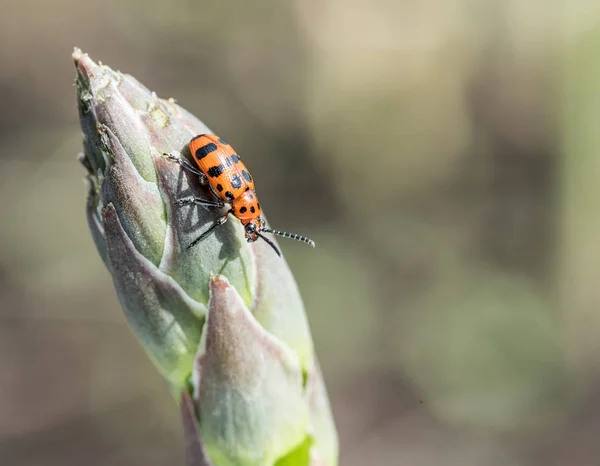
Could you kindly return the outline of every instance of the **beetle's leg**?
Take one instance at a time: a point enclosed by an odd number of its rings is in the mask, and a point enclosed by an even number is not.
[[[207,176],[195,167],[191,165],[188,161],[184,159],[176,152],[170,153],[163,153],[162,155],[169,161],[176,163],[183,169],[187,170],[192,173],[196,174],[199,178],[202,185],[206,185],[208,182]]]
[[[204,173],[200,172],[199,171],[198,175],[200,183],[204,186],[208,185],[208,178]]]
[[[211,227],[210,227],[191,243],[186,249],[189,249],[193,247],[209,235],[214,229],[223,224],[227,221],[230,210],[226,213],[218,218]]]
[[[219,199],[217,201],[213,201],[194,197],[179,199],[175,201],[175,205],[179,206],[179,207],[187,205],[200,205],[212,207],[222,208],[225,206],[225,202]]]

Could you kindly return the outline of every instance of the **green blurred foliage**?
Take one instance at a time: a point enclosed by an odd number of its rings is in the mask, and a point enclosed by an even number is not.
[[[487,2],[424,0],[246,2],[98,2],[9,0],[0,21],[0,217],[0,322],[0,435],[0,455],[14,464],[46,464],[40,458],[76,465],[78,449],[98,449],[98,464],[172,464],[181,458],[180,427],[167,390],[127,330],[108,275],[93,246],[85,222],[84,170],[74,161],[80,148],[70,55],[73,45],[139,79],[162,96],[173,96],[234,146],[252,169],[263,206],[273,227],[310,235],[318,242],[315,251],[290,241],[280,243],[302,291],[340,430],[342,464],[573,464],[574,455],[593,465],[600,415],[597,393],[600,317],[598,226],[598,162],[600,8],[593,1],[494,0]],[[75,451],[70,458],[63,451],[74,447],[66,432],[77,432]]]

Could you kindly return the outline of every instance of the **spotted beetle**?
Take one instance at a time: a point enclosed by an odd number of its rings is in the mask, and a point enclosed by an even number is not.
[[[191,164],[176,153],[162,154],[166,159],[177,164],[182,168],[198,176],[202,185],[207,186],[216,197],[215,201],[193,197],[176,200],[176,205],[180,206],[189,205],[201,205],[222,208],[227,205],[231,208],[216,220],[213,225],[192,242],[186,249],[194,247],[217,227],[225,223],[230,213],[240,220],[245,230],[245,235],[248,242],[253,242],[261,238],[272,247],[281,258],[281,253],[272,241],[262,234],[268,233],[304,242],[315,248],[314,241],[304,236],[268,228],[261,216],[261,209],[254,187],[254,180],[237,154],[229,144],[214,134],[202,134],[193,138],[189,143],[189,149],[196,163],[196,167]]]

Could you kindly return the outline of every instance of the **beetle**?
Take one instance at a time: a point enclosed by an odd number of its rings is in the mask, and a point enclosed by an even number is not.
[[[229,206],[229,210],[223,214],[204,232],[185,249],[190,249],[201,241],[216,228],[226,222],[230,214],[237,218],[244,225],[245,236],[248,242],[253,242],[261,238],[274,249],[277,255],[281,257],[281,253],[274,243],[262,233],[270,233],[275,235],[300,241],[315,247],[314,241],[304,236],[268,228],[261,214],[261,208],[256,194],[253,178],[235,150],[224,140],[213,134],[200,134],[191,139],[188,146],[196,165],[196,167],[176,153],[168,153],[162,154],[166,159],[177,164],[182,168],[198,176],[201,184],[208,187],[217,199],[211,200],[194,197],[176,200],[176,205],[180,206],[189,205],[200,205],[219,208]]]

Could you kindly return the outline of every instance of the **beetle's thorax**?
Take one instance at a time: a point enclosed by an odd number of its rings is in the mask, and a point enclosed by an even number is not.
[[[233,214],[245,225],[260,217],[261,213],[260,206],[256,194],[251,190],[247,190],[240,196],[231,202]]]

